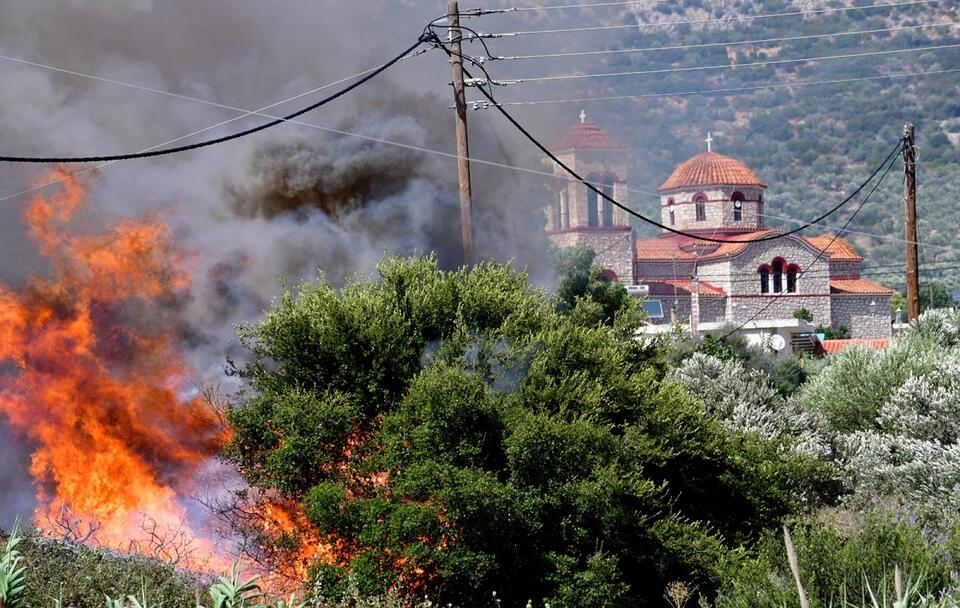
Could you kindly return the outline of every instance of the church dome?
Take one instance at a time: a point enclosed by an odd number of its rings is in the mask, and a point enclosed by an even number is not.
[[[705,151],[698,154],[679,165],[670,176],[660,187],[659,191],[667,191],[692,188],[698,188],[704,186],[737,186],[766,188],[766,186],[751,169],[739,160],[709,151]]]

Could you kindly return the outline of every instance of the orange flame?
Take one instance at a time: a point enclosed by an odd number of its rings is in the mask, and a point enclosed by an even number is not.
[[[220,447],[226,435],[199,400],[181,400],[178,387],[189,377],[171,319],[191,282],[183,264],[184,252],[176,246],[168,226],[157,218],[126,219],[102,231],[72,232],[86,193],[85,185],[67,170],[56,170],[51,177],[62,183],[55,195],[34,197],[24,214],[28,230],[51,267],[48,278],[31,278],[17,294],[0,283],[0,366],[0,413],[30,440],[33,450],[30,470],[38,485],[38,523],[70,527],[63,515],[100,522],[95,539],[103,545],[123,549],[145,534],[144,521],[152,522],[147,533],[157,536],[157,530],[182,530],[187,523],[187,510],[182,498],[193,475]],[[201,543],[197,548],[203,560],[213,558],[211,543]],[[136,543],[136,549],[149,553],[150,542]]]

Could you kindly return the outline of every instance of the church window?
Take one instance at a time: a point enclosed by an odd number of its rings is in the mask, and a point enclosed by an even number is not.
[[[675,225],[675,213],[673,209],[672,208],[669,212],[669,222],[671,226]]]
[[[587,215],[588,226],[599,226],[599,202],[600,196],[595,192],[589,188],[586,189]],[[587,181],[592,184],[598,184],[598,175],[592,174],[587,177]]]
[[[568,198],[566,190],[560,191],[560,228],[569,228],[570,219],[569,216],[569,209]]]
[[[706,211],[705,207],[706,201],[706,196],[702,194],[696,194],[693,199],[695,206],[696,221],[700,222],[706,220]]]
[[[786,289],[788,293],[795,293],[797,289],[797,277],[799,273],[799,266],[792,264],[787,267],[786,284]]]
[[[613,199],[613,186],[615,178],[611,175],[606,175],[604,181],[602,190],[606,198],[602,202],[602,224],[605,226],[613,226],[613,204],[609,201]]]
[[[770,287],[769,283],[770,271],[769,267],[765,265],[761,265],[758,269],[758,274],[760,282],[760,293],[764,294],[769,293],[769,289]]]
[[[737,222],[742,221],[742,212],[743,204],[745,201],[745,195],[741,192],[737,191],[732,194],[731,200],[733,201],[733,220]]]
[[[669,217],[669,225],[675,225],[675,212],[673,207],[675,203],[674,197],[669,197],[667,200],[668,213]]]
[[[773,261],[772,268],[772,283],[774,293],[781,293],[783,289],[784,260],[778,258]]]

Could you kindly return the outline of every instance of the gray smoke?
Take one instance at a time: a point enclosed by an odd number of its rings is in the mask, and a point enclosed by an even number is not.
[[[91,200],[77,222],[87,228],[150,212],[157,213],[171,225],[179,242],[191,251],[193,284],[190,296],[165,313],[190,348],[198,383],[220,383],[225,355],[238,347],[232,340],[235,323],[257,319],[279,291],[282,277],[289,286],[316,276],[318,269],[338,285],[358,273],[368,274],[385,254],[436,253],[444,267],[460,264],[459,217],[456,164],[451,158],[304,127],[284,125],[241,141],[180,156],[115,164],[90,174]],[[0,8],[0,53],[81,72],[243,108],[258,108],[376,65],[414,42],[425,23],[445,10],[443,2],[316,0],[6,0]],[[0,60],[0,148],[6,154],[100,154],[144,149],[233,117],[236,113],[151,93]],[[314,124],[450,154],[455,152],[449,86],[449,64],[437,51],[404,63],[354,94],[301,118]],[[549,276],[542,210],[543,178],[475,164],[474,183],[478,249],[482,255],[528,269],[537,281]],[[0,201],[0,282],[15,290],[48,267],[25,234],[19,217],[30,195]],[[28,472],[29,448],[0,421],[0,526],[8,525],[14,513],[29,511],[33,493]],[[473,156],[539,169],[547,167],[492,113],[470,115]],[[42,167],[0,166],[0,198],[28,188],[43,176]],[[573,121],[537,112],[534,127],[553,136]],[[249,117],[199,137],[220,136],[264,121]],[[281,115],[318,99],[333,89],[270,110]]]

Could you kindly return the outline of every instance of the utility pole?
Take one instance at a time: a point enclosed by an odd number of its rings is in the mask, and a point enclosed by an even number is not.
[[[903,153],[905,168],[904,193],[905,208],[906,252],[906,276],[908,315],[908,321],[914,321],[920,314],[919,295],[918,248],[916,213],[916,166],[914,125],[909,123],[904,126],[903,139]]]
[[[465,95],[462,52],[461,45],[462,35],[458,2],[454,0],[448,2],[449,41],[452,47],[452,62],[456,126],[459,186],[460,190],[460,216],[464,265],[471,265],[474,261],[474,235],[472,217],[472,193],[469,157],[469,148],[466,113],[467,111]]]

